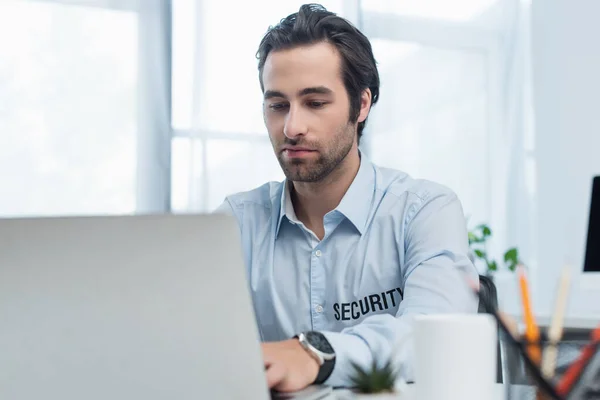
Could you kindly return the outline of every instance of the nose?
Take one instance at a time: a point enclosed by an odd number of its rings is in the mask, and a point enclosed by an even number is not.
[[[299,136],[304,136],[307,132],[306,120],[303,116],[301,110],[296,107],[291,106],[289,111],[286,117],[284,128],[284,134],[287,138],[291,139],[295,139]]]

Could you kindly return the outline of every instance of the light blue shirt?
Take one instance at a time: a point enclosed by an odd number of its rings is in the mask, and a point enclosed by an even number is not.
[[[271,182],[251,191],[228,196],[217,212],[233,213],[239,224],[249,283],[260,334],[263,341],[274,341],[288,339],[303,331],[316,330],[324,333],[336,352],[335,369],[325,384],[348,387],[353,369],[350,362],[369,367],[374,357],[378,363],[384,363],[392,356],[406,379],[412,379],[412,346],[406,343],[398,349],[395,345],[411,331],[413,317],[420,314],[443,313],[476,313],[477,301],[465,284],[465,273],[477,281],[477,271],[468,256],[468,236],[462,207],[456,195],[446,187],[429,181],[413,179],[403,172],[377,167],[362,154],[358,173],[337,208],[324,216],[325,235],[322,241],[298,220],[293,208],[286,182]]]

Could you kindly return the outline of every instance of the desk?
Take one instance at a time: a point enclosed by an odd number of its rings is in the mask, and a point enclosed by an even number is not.
[[[600,323],[600,317],[582,316],[566,316],[564,322],[564,328],[570,330],[592,330],[597,327]],[[538,316],[537,321],[538,325],[542,327],[550,327],[552,316]],[[519,315],[517,318],[521,318]]]
[[[600,323],[600,316],[596,317],[590,316],[566,316],[564,320],[564,328],[571,330],[592,330],[597,327]],[[536,322],[540,327],[545,328],[549,327],[551,323],[552,317],[548,315],[536,315]],[[520,314],[515,314],[511,313],[510,316],[520,323],[524,320]]]
[[[326,399],[329,400],[358,400],[363,399],[392,400],[417,400],[416,396],[415,385],[407,385],[406,390],[402,393],[391,395],[384,397],[378,397],[374,398],[367,395],[356,394],[346,389],[342,389],[334,390],[333,394]],[[530,386],[520,385],[510,385],[511,395],[511,399],[516,400],[533,400],[536,398],[534,388]],[[496,389],[495,398],[491,399],[481,399],[484,400],[504,400],[508,397],[505,396],[506,385],[500,384],[496,384]]]
[[[593,316],[567,316],[564,320],[564,327],[563,340],[588,340],[591,331],[597,327],[600,323],[600,316],[595,317]],[[548,329],[551,323],[552,317],[547,315],[538,315],[536,318],[537,325],[544,330]],[[510,314],[519,324],[521,329],[523,330],[523,319],[521,315],[515,314]]]

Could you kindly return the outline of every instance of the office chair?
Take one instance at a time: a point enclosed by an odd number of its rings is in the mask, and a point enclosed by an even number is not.
[[[483,302],[479,302],[478,313],[487,313],[492,314],[494,309],[498,307],[497,289],[492,279],[487,276],[483,275],[479,275],[480,293],[481,297],[486,300]],[[485,306],[489,304],[489,308]]]
[[[498,307],[497,289],[492,279],[484,275],[479,275],[480,295],[484,300],[479,302],[478,309],[478,313],[485,313],[492,314],[494,309]],[[497,382],[502,384],[504,375],[503,366],[503,355],[500,335],[502,334],[500,330],[497,344]]]

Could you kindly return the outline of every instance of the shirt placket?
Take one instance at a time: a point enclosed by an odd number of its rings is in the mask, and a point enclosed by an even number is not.
[[[315,234],[302,225],[303,230],[312,249],[310,256],[310,303],[311,325],[313,330],[323,330],[327,327],[326,308],[325,300],[326,298],[326,276],[327,248],[326,243],[329,243],[329,236],[341,221],[340,217],[336,215],[329,215],[324,218],[325,238],[320,241]]]
[[[325,326],[324,315],[325,283],[324,252],[322,242],[317,241],[313,236],[311,239],[312,248],[310,268],[311,296],[311,318],[312,328],[315,330],[320,330]]]

